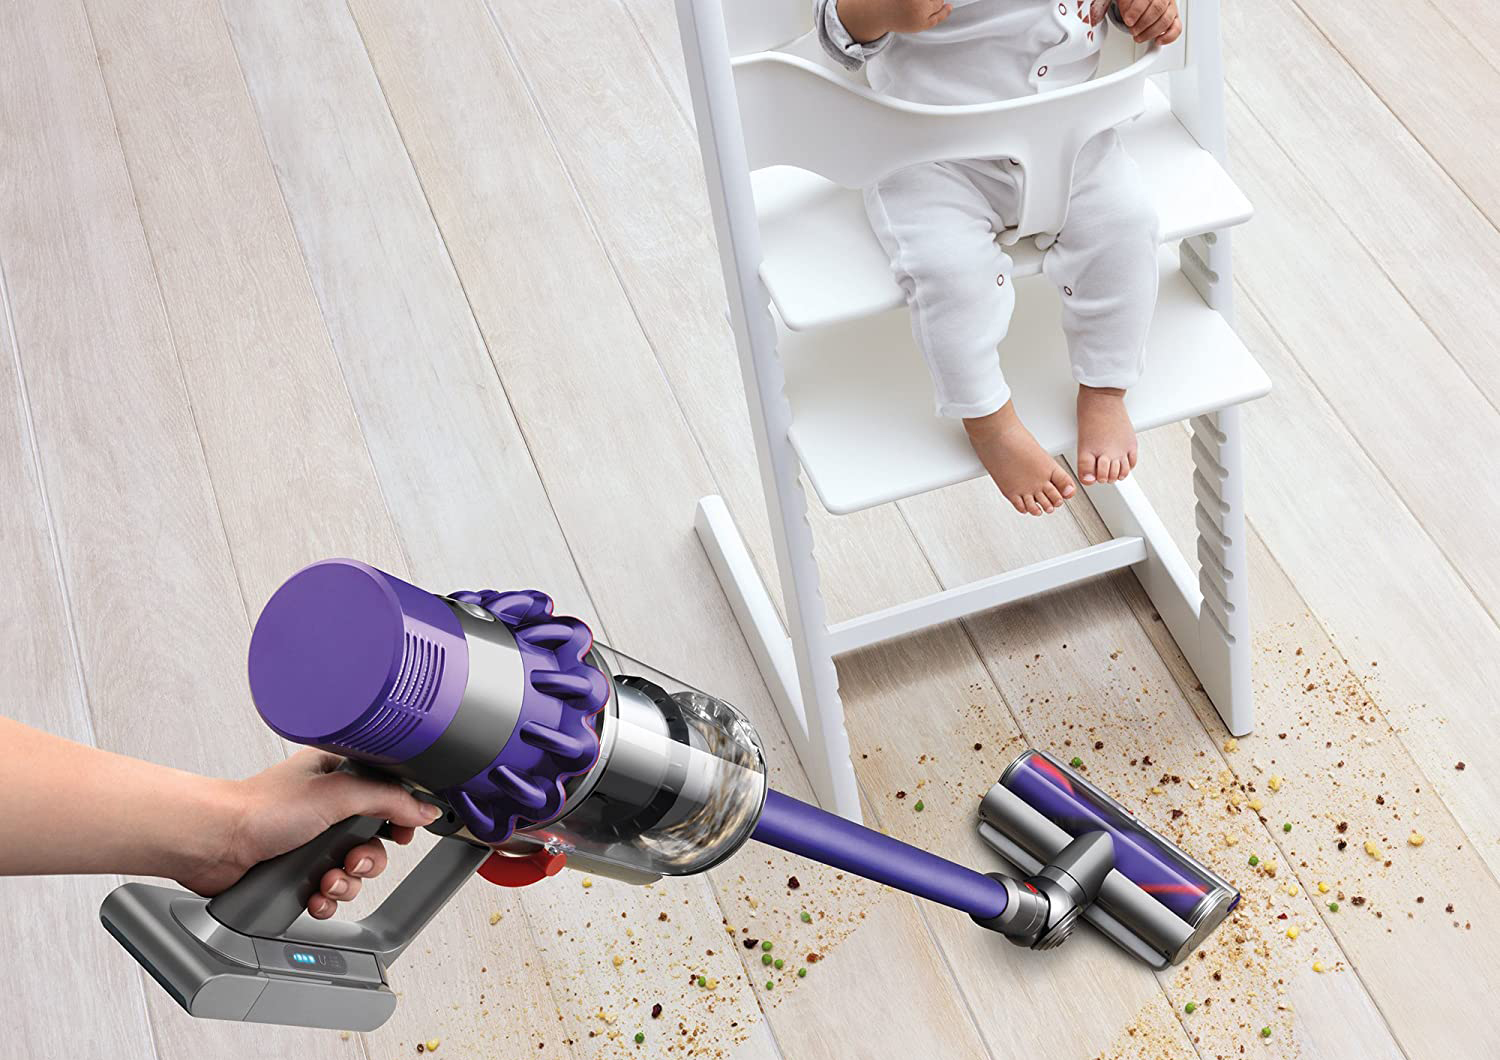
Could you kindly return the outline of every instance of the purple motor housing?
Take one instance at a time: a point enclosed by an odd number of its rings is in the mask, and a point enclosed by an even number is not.
[[[599,643],[578,619],[553,614],[552,600],[538,590],[458,592],[442,598],[356,560],[332,559],[303,568],[272,595],[255,626],[248,655],[252,697],[267,725],[287,739],[339,753],[422,787],[447,801],[472,837],[505,851],[523,854],[539,848],[566,853],[606,873],[611,865],[630,878],[695,872],[724,857],[748,838],[765,798],[765,769],[757,737],[739,712]]]

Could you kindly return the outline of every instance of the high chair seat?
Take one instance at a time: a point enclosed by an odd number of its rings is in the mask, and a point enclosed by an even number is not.
[[[779,341],[792,413],[790,440],[823,506],[833,514],[847,514],[984,475],[960,423],[934,412],[931,381],[913,340],[904,306],[833,327],[798,334],[782,326]],[[1160,254],[1161,291],[1147,346],[1145,376],[1126,398],[1135,429],[1142,431],[1248,401],[1268,393],[1271,381],[1221,315],[1207,306],[1179,269],[1177,251],[1165,247]],[[1037,277],[1021,282],[1009,334],[1001,349],[1001,360],[1021,418],[1048,452],[1072,456],[1076,444],[1075,383],[1071,376],[1064,337],[1058,325],[1058,294],[1044,278]]]
[[[869,225],[860,192],[842,187],[807,170],[777,165],[751,174],[764,258],[759,272],[782,323],[791,331],[806,331],[851,322],[904,305],[904,296],[891,274],[888,259]],[[1200,147],[1173,114],[1165,95],[1148,83],[1145,114],[1118,129],[1124,144],[1139,166],[1159,210],[1163,243],[1237,225],[1249,219],[1253,207],[1214,157]],[[1028,238],[1009,248],[1018,278],[1039,274],[1044,253]]]

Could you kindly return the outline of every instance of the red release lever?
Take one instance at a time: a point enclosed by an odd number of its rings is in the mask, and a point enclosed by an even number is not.
[[[509,887],[522,887],[536,883],[555,874],[565,867],[566,855],[540,851],[526,856],[513,856],[493,854],[477,869],[478,874],[492,884]]]

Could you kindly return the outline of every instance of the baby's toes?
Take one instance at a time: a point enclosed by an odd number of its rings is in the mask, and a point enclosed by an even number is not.
[[[1050,486],[1056,490],[1063,499],[1071,498],[1076,491],[1072,479],[1062,467],[1054,463],[1050,478]]]
[[[1097,454],[1080,449],[1078,456],[1078,464],[1077,469],[1081,481],[1086,484],[1091,484],[1096,481],[1096,476],[1098,469]]]
[[[1027,514],[1026,499],[1022,494],[1008,495],[1007,499],[1019,514]]]
[[[1129,470],[1136,467],[1138,459],[1138,452],[1137,448],[1133,447],[1127,451],[1127,458]]]
[[[1043,488],[1043,494],[1054,510],[1065,502],[1063,496],[1059,489],[1051,482],[1047,482]]]

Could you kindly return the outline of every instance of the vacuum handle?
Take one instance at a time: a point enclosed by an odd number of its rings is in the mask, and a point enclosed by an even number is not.
[[[208,913],[225,926],[246,935],[370,952],[387,968],[459,888],[471,878],[492,852],[490,847],[452,836],[442,837],[375,910],[357,922],[301,918],[325,871],[341,864],[349,848],[378,835],[386,822],[373,817],[351,817],[334,825],[304,845],[253,867],[242,879],[208,903]]]
[[[318,889],[325,872],[342,865],[346,854],[353,847],[378,835],[386,822],[378,818],[355,816],[336,823],[315,838],[294,849],[254,866],[237,882],[209,902],[208,911],[219,922],[244,934],[262,937],[276,937],[286,931],[306,909],[308,901]]]

